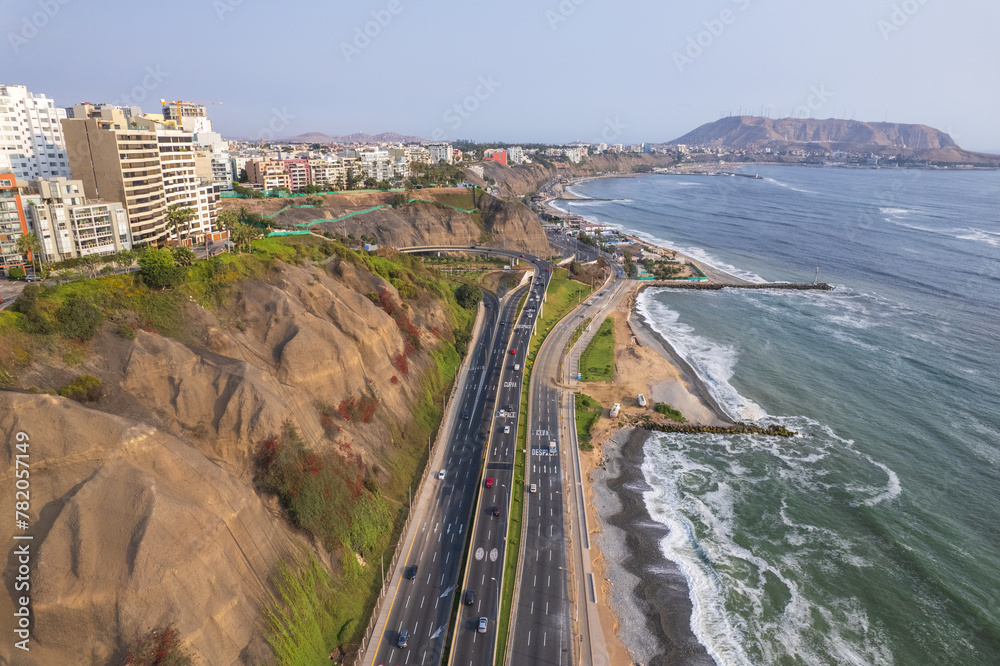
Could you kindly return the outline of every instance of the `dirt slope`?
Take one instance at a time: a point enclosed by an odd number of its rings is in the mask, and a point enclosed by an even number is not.
[[[125,640],[171,623],[177,628],[199,664],[268,664],[263,611],[271,597],[268,579],[277,564],[308,547],[330,565],[331,556],[291,527],[271,497],[258,497],[251,484],[251,457],[260,443],[291,421],[311,448],[331,447],[316,406],[318,400],[332,405],[367,394],[380,396],[379,417],[367,425],[338,421],[337,439],[350,442],[377,476],[385,477],[395,454],[393,436],[406,428],[423,389],[422,377],[435,364],[423,350],[410,355],[407,374],[393,364],[405,345],[398,323],[365,295],[383,290],[401,302],[393,286],[364,268],[335,257],[318,266],[280,263],[263,278],[244,282],[230,305],[213,313],[192,303],[185,310],[185,342],[140,330],[132,342],[121,337],[108,324],[91,343],[84,365],[69,368],[52,358],[41,359],[18,378],[20,387],[58,388],[67,377],[86,372],[102,378],[107,394],[90,407],[57,396],[0,390],[0,432],[5,454],[0,462],[0,481],[5,488],[14,488],[14,434],[22,430],[31,437],[32,567],[36,644],[26,662],[8,640],[0,643],[0,663],[49,664],[118,664]],[[407,308],[424,348],[432,348],[448,325],[441,303],[421,295]],[[0,614],[12,618],[14,557],[8,545]],[[13,491],[0,500],[1,510],[13,515]]]

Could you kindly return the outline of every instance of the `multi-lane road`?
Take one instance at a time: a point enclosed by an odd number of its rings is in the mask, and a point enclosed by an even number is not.
[[[492,544],[482,559],[489,563],[494,546],[500,571],[489,577],[501,580],[508,508],[503,506],[500,516],[494,517],[491,509],[499,503],[490,494],[477,498],[487,464],[503,465],[503,461],[485,448],[489,442],[494,423],[497,406],[520,402],[508,384],[519,384],[523,369],[513,370],[515,356],[520,367],[525,353],[509,354],[509,345],[528,340],[524,329],[515,330],[515,325],[531,324],[523,317],[516,321],[517,307],[526,287],[512,291],[501,303],[493,294],[486,294],[486,315],[473,349],[463,387],[452,406],[452,429],[439,456],[428,466],[426,495],[417,505],[396,571],[391,573],[390,595],[367,650],[364,664],[440,664],[452,621],[452,611],[456,595],[462,593],[458,578],[473,511],[477,511],[475,524],[486,528],[480,534],[485,544]],[[467,641],[471,655],[485,648],[491,661],[496,627],[496,596],[489,605],[489,592],[483,589],[474,605],[483,612],[475,617],[476,625],[466,637],[462,627],[455,628],[456,655],[465,655]],[[487,617],[487,634],[478,634],[478,617]],[[506,448],[512,462],[513,438]],[[482,521],[477,513],[490,512]],[[509,469],[505,487],[511,486]]]
[[[506,538],[513,492],[525,493],[523,485],[514,483],[513,472],[518,426],[524,415],[520,413],[521,385],[527,349],[542,298],[551,276],[551,265],[541,260],[533,259],[536,270],[526,300],[506,349],[501,352],[502,369],[498,397],[492,416],[492,431],[480,485],[481,491],[471,535],[470,555],[462,590],[462,604],[459,609],[450,664],[476,666],[493,664],[506,548]],[[481,618],[486,618],[485,633],[479,630]],[[470,605],[466,603],[469,592],[475,595]]]

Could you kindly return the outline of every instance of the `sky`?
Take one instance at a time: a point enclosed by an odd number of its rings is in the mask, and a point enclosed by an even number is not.
[[[708,0],[681,2],[674,0],[374,0],[178,0],[157,3],[111,0],[8,0],[0,5],[0,84],[21,84],[66,106],[85,101],[139,104],[146,112],[158,112],[161,98],[224,103],[208,107],[216,130],[229,137],[278,138],[314,131],[335,135],[392,131],[428,139],[560,143],[574,141],[625,143],[668,141],[728,114],[839,118],[926,124],[948,132],[966,149],[1000,152],[1000,126],[996,111],[1000,97],[1000,3],[975,0]]]

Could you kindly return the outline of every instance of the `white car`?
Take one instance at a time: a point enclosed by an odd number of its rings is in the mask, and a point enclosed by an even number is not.
[[[504,434],[509,434],[510,432],[510,427],[511,426],[507,425],[505,426],[504,427]]]
[[[445,469],[441,469],[438,474],[438,479],[442,480],[445,479],[446,474],[446,470]]]

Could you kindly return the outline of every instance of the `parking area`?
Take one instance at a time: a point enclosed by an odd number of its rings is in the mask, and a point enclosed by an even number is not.
[[[0,309],[3,309],[15,301],[26,283],[22,281],[9,281],[4,277],[0,277]]]

